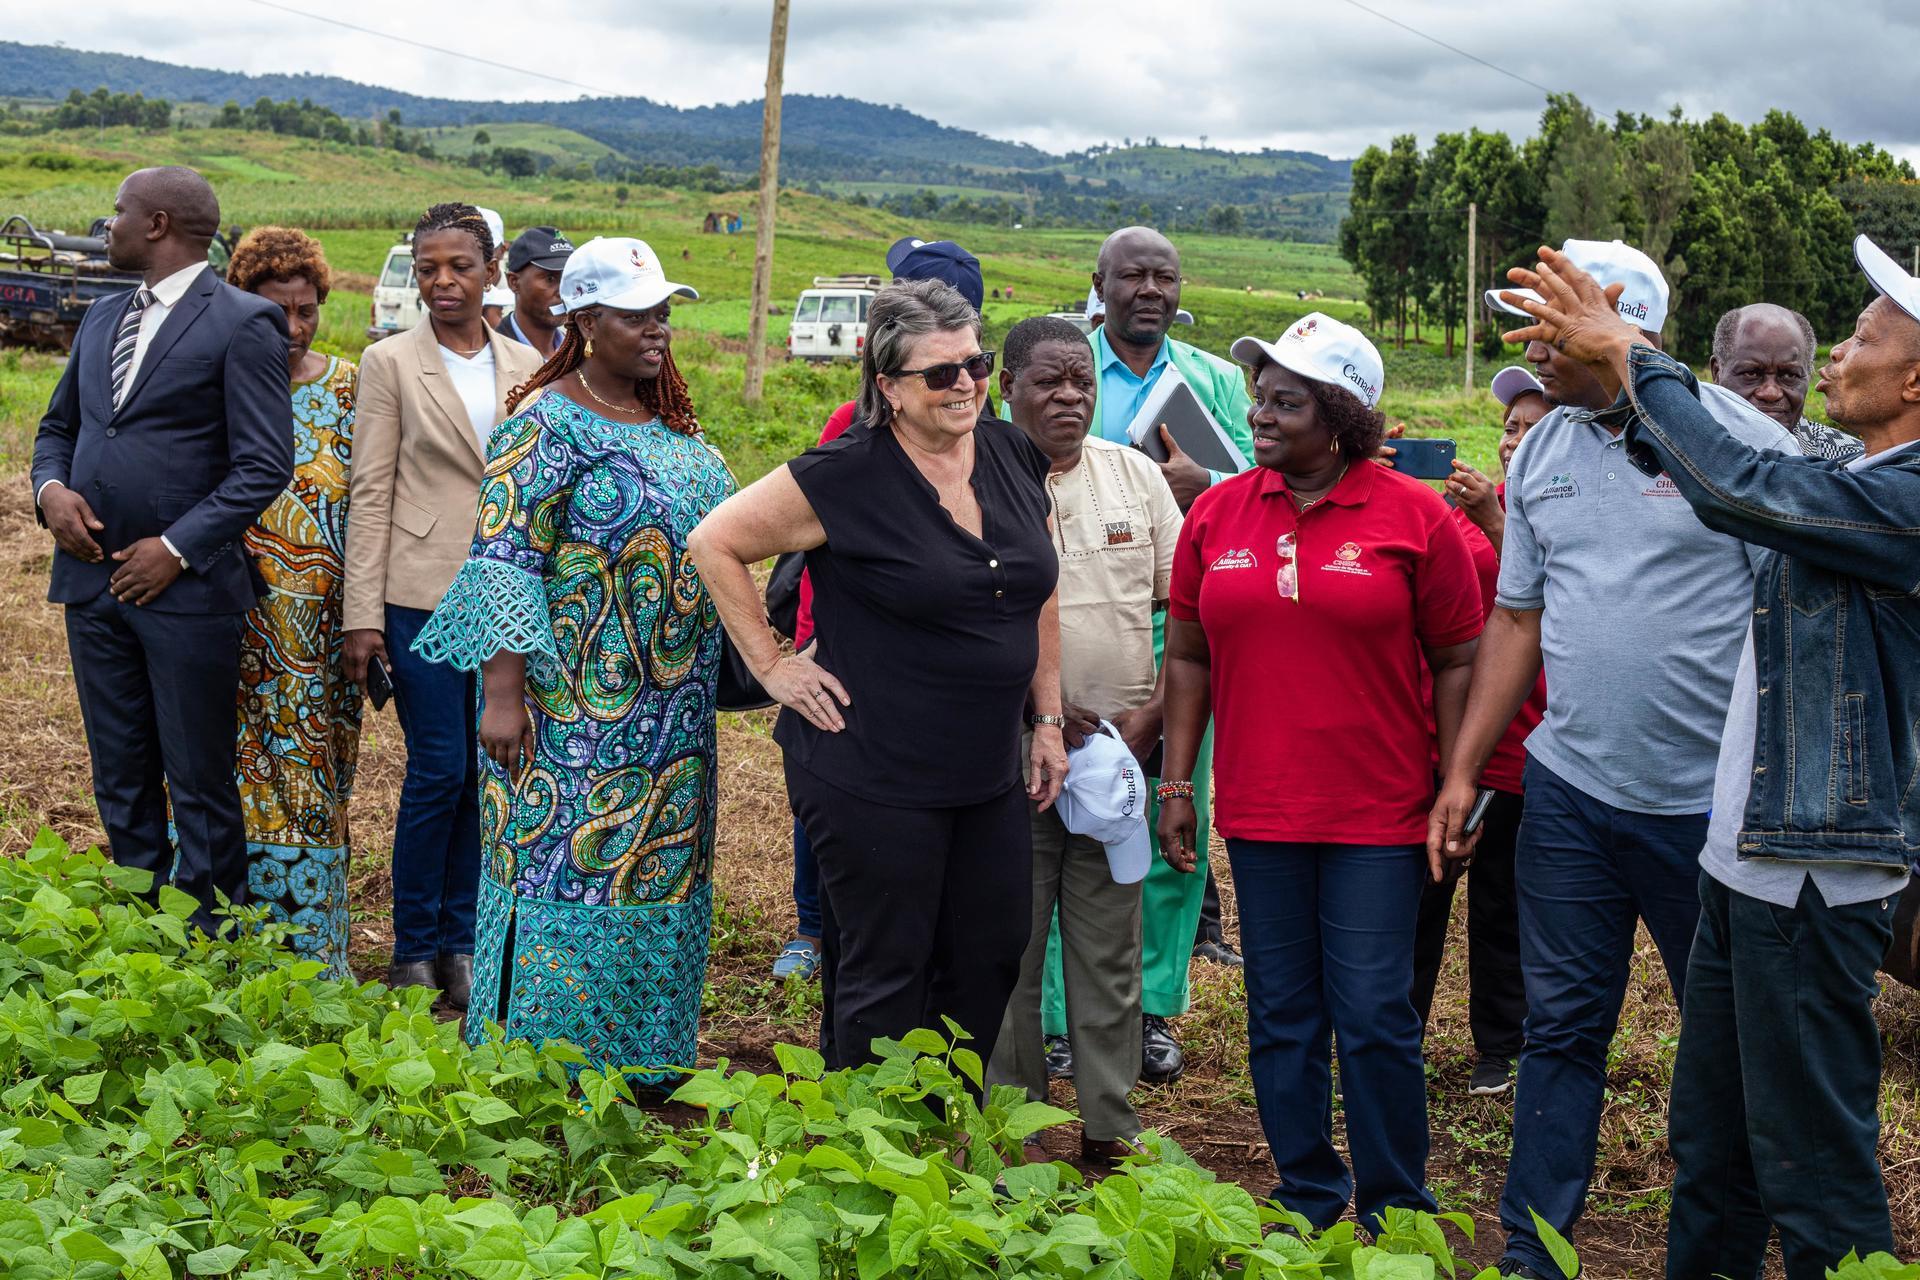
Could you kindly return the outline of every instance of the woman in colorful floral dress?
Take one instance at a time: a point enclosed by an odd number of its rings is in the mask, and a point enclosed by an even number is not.
[[[357,760],[362,696],[342,670],[341,588],[357,370],[351,362],[311,350],[331,278],[320,244],[295,229],[262,226],[242,240],[229,263],[227,282],[283,306],[287,317],[295,444],[295,477],[244,540],[269,590],[247,617],[242,643],[237,766],[248,843],[250,899],[268,906],[274,918],[303,927],[293,947],[327,966],[327,976],[346,977],[348,836],[347,807]]]
[[[477,1041],[494,1022],[510,1037],[571,1040],[596,1066],[628,1068],[643,1084],[661,1084],[694,1065],[711,918],[716,682],[723,632],[684,546],[689,532],[734,486],[726,464],[704,441],[670,351],[670,297],[694,291],[666,280],[652,251],[637,239],[597,239],[575,251],[562,274],[561,297],[570,314],[562,345],[529,384],[509,397],[517,411],[493,435],[472,554],[414,647],[428,658],[483,672],[483,867],[468,1038]]]

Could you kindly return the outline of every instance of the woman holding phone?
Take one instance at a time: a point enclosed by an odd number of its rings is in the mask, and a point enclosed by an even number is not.
[[[475,906],[481,868],[473,674],[426,661],[410,652],[414,641],[466,558],[473,533],[486,449],[512,386],[529,378],[541,363],[534,350],[486,328],[480,315],[483,292],[496,271],[491,232],[478,209],[450,202],[429,207],[413,231],[414,266],[427,319],[411,331],[377,342],[364,353],[360,370],[344,583],[345,662],[349,679],[377,693],[381,669],[390,678],[408,758],[393,840],[392,871],[394,944],[389,986],[440,986],[455,1009],[465,1009],[471,988]]]

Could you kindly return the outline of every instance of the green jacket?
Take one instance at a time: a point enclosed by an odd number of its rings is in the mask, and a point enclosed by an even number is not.
[[[1187,343],[1169,337],[1165,339],[1169,363],[1180,372],[1203,405],[1232,440],[1251,466],[1253,461],[1253,439],[1248,419],[1251,407],[1244,370],[1238,365],[1213,355]],[[1101,433],[1102,421],[1098,400],[1098,375],[1102,361],[1110,349],[1104,341],[1103,329],[1098,329],[1088,338],[1094,352],[1096,375],[1096,397],[1093,420],[1095,433]]]

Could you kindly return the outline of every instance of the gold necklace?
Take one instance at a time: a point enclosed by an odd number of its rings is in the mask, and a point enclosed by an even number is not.
[[[1325,499],[1344,477],[1350,464],[1344,464],[1332,482],[1328,485],[1326,490],[1314,498],[1302,500],[1296,491],[1292,494],[1302,515],[1309,508]]]
[[[637,404],[632,407],[616,406],[595,392],[586,378],[583,365],[574,370],[581,384],[592,399],[607,409],[617,413],[629,415],[646,411],[643,407]]]

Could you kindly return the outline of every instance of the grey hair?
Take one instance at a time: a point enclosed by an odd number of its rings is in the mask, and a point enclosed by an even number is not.
[[[1795,310],[1768,303],[1756,303],[1730,309],[1721,316],[1716,324],[1710,353],[1711,359],[1724,362],[1736,336],[1741,321],[1747,312],[1757,307],[1772,307],[1790,317],[1798,330],[1804,355],[1802,363],[1807,372],[1811,373],[1815,359],[1817,345],[1814,331],[1807,317]]]
[[[895,375],[905,367],[909,352],[918,339],[932,333],[970,331],[977,342],[982,334],[981,317],[961,294],[947,283],[936,280],[917,280],[894,283],[879,290],[870,309],[856,413],[856,418],[875,428],[891,425],[893,408],[878,387],[878,377]]]

